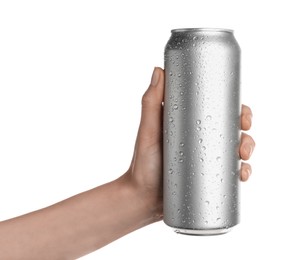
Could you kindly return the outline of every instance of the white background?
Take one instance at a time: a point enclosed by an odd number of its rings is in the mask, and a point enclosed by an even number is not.
[[[16,216],[51,204],[114,179],[121,175],[129,167],[140,116],[140,99],[149,84],[153,66],[163,66],[163,50],[172,28],[189,27],[217,27],[232,28],[242,49],[242,102],[251,106],[254,113],[253,129],[249,133],[255,138],[257,145],[251,161],[253,174],[249,182],[242,184],[242,223],[227,235],[211,237],[198,237],[177,235],[161,222],[143,228],[81,259],[161,259],[161,254],[168,259],[274,259],[299,259],[298,240],[294,239],[299,231],[298,199],[299,195],[298,159],[299,135],[298,117],[299,55],[298,9],[295,1],[153,1],[13,1],[0,1],[0,220]]]

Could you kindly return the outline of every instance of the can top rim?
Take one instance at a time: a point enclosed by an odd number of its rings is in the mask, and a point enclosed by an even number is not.
[[[180,29],[175,29],[171,30],[171,33],[182,32],[222,32],[231,33],[235,32],[231,29],[219,28],[178,28]]]

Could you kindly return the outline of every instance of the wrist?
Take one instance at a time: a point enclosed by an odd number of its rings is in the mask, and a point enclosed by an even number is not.
[[[130,206],[132,207],[131,210],[135,212],[139,217],[142,222],[143,222],[144,226],[158,221],[162,220],[163,216],[162,197],[158,195],[163,193],[158,191],[150,187],[146,187],[146,185],[140,185],[135,179],[130,171],[129,171],[116,180],[118,184],[123,191],[126,195],[129,201]]]

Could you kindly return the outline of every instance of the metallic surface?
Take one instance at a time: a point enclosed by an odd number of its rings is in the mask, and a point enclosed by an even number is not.
[[[240,162],[238,153],[240,133],[240,49],[232,30],[222,29],[179,29],[172,30],[172,34],[165,48],[165,91],[163,128],[164,216],[164,222],[175,229],[177,233],[196,235],[211,235],[225,233],[239,222],[239,178]]]

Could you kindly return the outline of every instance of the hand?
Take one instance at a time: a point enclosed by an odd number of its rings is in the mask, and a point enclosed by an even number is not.
[[[140,194],[144,194],[143,200],[149,205],[150,209],[155,215],[157,220],[161,219],[163,215],[162,202],[162,168],[163,170],[162,161],[162,116],[163,109],[162,105],[164,92],[164,71],[160,68],[155,68],[152,77],[151,84],[143,96],[142,101],[142,112],[140,125],[135,146],[133,158],[129,169],[126,175],[129,175],[130,179],[134,185],[134,187],[141,190]],[[242,132],[239,153],[241,159],[248,160],[253,152],[255,145],[255,141],[248,135]],[[251,124],[252,112],[248,106],[242,105],[241,126],[242,130],[250,130]],[[240,174],[241,181],[247,181],[251,174],[251,168],[250,164],[242,162]]]

